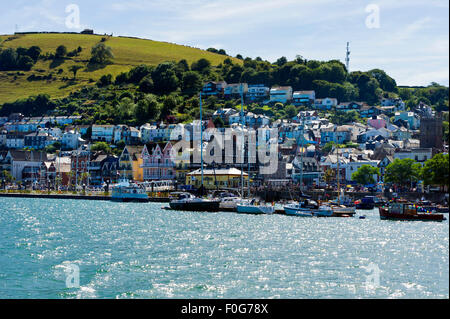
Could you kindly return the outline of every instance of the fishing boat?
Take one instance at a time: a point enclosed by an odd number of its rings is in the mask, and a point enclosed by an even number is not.
[[[201,198],[195,196],[189,193],[185,192],[176,192],[171,194],[171,199],[169,203],[171,209],[175,210],[188,211],[216,212],[220,210],[220,200],[213,200]]]
[[[421,212],[432,211],[430,212],[441,213],[447,213],[449,212],[449,208],[445,206],[433,204],[433,203],[427,200],[419,200],[421,201],[416,201],[416,203],[419,207]]]
[[[320,205],[315,201],[308,199],[304,199],[306,200],[284,206],[284,210],[286,215],[303,217],[314,217],[312,216],[321,217],[330,217],[333,215],[333,211],[330,206],[324,205]]]
[[[379,199],[374,196],[365,196],[360,200],[356,202],[356,209],[361,210],[372,210],[374,209],[376,205],[376,200]]]
[[[271,205],[263,204],[258,203],[255,198],[250,201],[243,201],[237,204],[236,209],[237,213],[252,214],[273,214],[275,211],[275,207]]]
[[[149,198],[147,192],[146,194],[145,188],[135,183],[131,183],[127,180],[123,180],[118,183],[112,186],[112,193],[111,200],[121,202],[148,202]]]
[[[427,212],[423,212],[420,206],[403,200],[399,200],[391,203],[386,207],[379,207],[380,218],[384,220],[397,220],[420,221],[442,221],[446,220],[443,214],[434,213],[429,211]]]

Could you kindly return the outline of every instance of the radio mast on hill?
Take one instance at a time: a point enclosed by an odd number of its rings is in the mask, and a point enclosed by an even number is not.
[[[349,70],[350,56],[350,52],[351,54],[349,47],[349,42],[347,42],[346,60],[345,60],[346,62],[346,66],[348,74],[350,72]]]

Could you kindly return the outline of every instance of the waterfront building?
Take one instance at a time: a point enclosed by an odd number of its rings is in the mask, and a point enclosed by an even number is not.
[[[204,182],[203,184],[206,189],[215,189],[216,187],[223,188],[240,188],[241,182],[241,171],[235,168],[230,168],[226,169],[203,169]],[[201,185],[201,169],[198,169],[186,175],[186,185],[189,185],[195,188],[199,188]],[[248,182],[248,174],[244,172],[243,174],[244,180],[244,187],[246,187]]]
[[[39,171],[43,162],[48,160],[46,152],[40,151],[32,151],[14,150],[10,150],[6,156],[9,160],[11,164],[11,174],[15,179],[17,181],[22,181],[26,183],[34,181],[39,180]]]
[[[175,155],[172,151],[172,143],[166,143],[163,149],[157,144],[149,151],[146,144],[144,147],[141,155],[142,159],[143,178],[145,181],[158,180],[171,180],[175,178]]]
[[[142,181],[144,180],[142,164],[142,156],[143,146],[136,146],[126,145],[119,158],[119,174],[123,177],[131,180],[138,181]]]

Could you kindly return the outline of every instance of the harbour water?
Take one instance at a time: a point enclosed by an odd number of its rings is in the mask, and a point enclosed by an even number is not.
[[[355,218],[303,218],[278,215],[242,215],[234,213],[205,213],[164,211],[159,203],[117,203],[100,201],[0,198],[0,298],[449,298],[449,221],[439,222],[421,222],[381,221],[377,211],[360,211]],[[72,264],[79,267],[79,287],[66,287],[67,270]],[[366,215],[366,219],[359,219],[358,215]]]

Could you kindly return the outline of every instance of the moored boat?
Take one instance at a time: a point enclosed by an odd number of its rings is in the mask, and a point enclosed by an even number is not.
[[[135,183],[130,183],[129,181],[123,180],[117,184],[112,187],[112,193],[111,200],[121,202],[148,202],[149,198],[148,195],[143,187]]]
[[[308,199],[304,199],[306,200],[300,202],[291,204],[284,206],[284,210],[286,215],[303,217],[311,217],[315,216],[318,217],[330,217],[334,214],[330,206],[324,205],[320,205],[315,201]]]
[[[384,220],[398,220],[421,221],[442,221],[446,220],[443,214],[434,213],[430,212],[422,212],[421,207],[415,204],[406,202],[407,201],[398,200],[400,201],[390,203],[388,207],[379,207],[380,218]]]
[[[177,193],[171,193],[172,198],[169,204],[171,209],[175,210],[188,211],[216,212],[220,210],[220,200],[214,200],[199,198],[189,193],[183,192]]]
[[[361,199],[361,200],[356,202],[356,209],[361,210],[371,210],[375,208],[376,204],[376,197],[372,196],[366,196]]]
[[[251,214],[272,214],[276,211],[275,210],[274,206],[270,205],[268,205],[258,204],[255,199],[254,199],[249,202],[242,202],[238,204],[237,205],[236,210],[238,213]]]

